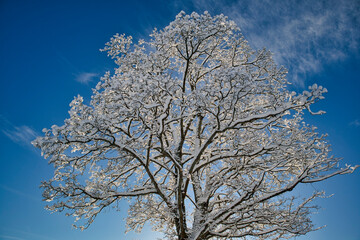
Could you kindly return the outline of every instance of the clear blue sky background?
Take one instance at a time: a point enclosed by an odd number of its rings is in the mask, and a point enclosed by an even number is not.
[[[325,99],[313,107],[327,111],[327,115],[314,117],[306,115],[306,121],[317,126],[320,132],[328,132],[334,155],[345,158],[342,163],[360,164],[360,59],[359,55],[360,33],[360,1],[306,1],[237,1],[187,0],[153,1],[149,0],[115,1],[76,1],[0,0],[0,196],[0,239],[29,240],[41,240],[154,239],[156,234],[147,229],[141,235],[130,233],[124,236],[126,207],[120,212],[108,211],[99,216],[91,227],[83,232],[71,228],[73,219],[60,214],[51,214],[45,211],[38,186],[42,180],[49,179],[53,170],[29,142],[41,133],[41,129],[56,124],[61,125],[64,119],[68,117],[69,103],[77,93],[89,100],[92,89],[103,73],[114,68],[112,61],[99,51],[114,33],[122,33],[145,39],[154,27],[163,28],[183,9],[186,13],[208,11],[213,15],[223,13],[238,23],[249,42],[254,48],[268,47],[274,54],[275,61],[289,69],[289,79],[296,91],[301,91],[307,86],[317,82],[330,90]],[[333,197],[316,201],[323,208],[313,218],[316,225],[328,227],[297,239],[334,240],[360,240],[360,170],[351,175],[338,176],[323,183],[310,185],[298,192],[324,189],[328,195],[335,193]]]

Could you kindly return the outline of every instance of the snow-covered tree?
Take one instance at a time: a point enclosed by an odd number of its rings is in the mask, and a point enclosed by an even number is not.
[[[63,211],[81,221],[80,228],[87,228],[103,209],[112,206],[120,209],[123,205],[122,200],[128,200],[130,205],[127,223],[129,230],[140,230],[147,221],[170,239],[190,240],[211,239],[273,239],[294,237],[315,230],[310,218],[313,207],[309,203],[323,193],[316,192],[308,198],[299,199],[292,196],[291,191],[300,184],[319,182],[335,175],[350,173],[357,167],[338,168],[338,159],[330,155],[330,149],[324,135],[317,134],[316,128],[303,123],[303,113],[305,109],[314,114],[323,114],[310,111],[310,105],[323,98],[326,89],[315,84],[301,94],[289,91],[285,68],[276,66],[269,51],[264,49],[257,51],[251,49],[235,24],[222,15],[212,17],[207,13],[186,15],[182,11],[170,25],[161,30],[154,30],[147,42],[141,40],[134,44],[131,37],[116,34],[103,50],[115,60],[117,67],[113,74],[106,73],[93,91],[91,102],[87,105],[79,95],[71,103],[70,117],[60,126],[44,129],[45,136],[37,138],[33,143],[55,168],[54,177],[42,184],[44,198],[53,204],[47,207],[52,211]]]

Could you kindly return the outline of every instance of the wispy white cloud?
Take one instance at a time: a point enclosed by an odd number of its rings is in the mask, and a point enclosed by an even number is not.
[[[91,72],[86,72],[82,71],[72,62],[71,62],[69,58],[59,51],[56,51],[57,58],[59,62],[60,63],[68,68],[72,73],[75,78],[76,81],[83,84],[87,84],[94,80],[94,78],[98,76],[99,74]]]
[[[308,74],[312,74],[321,71],[325,64],[343,60],[349,55],[354,53],[359,55],[360,23],[360,5],[358,1],[354,0],[346,0],[342,1],[330,0],[317,1],[307,0],[301,1],[291,0],[287,1],[267,0],[262,1],[258,0],[249,1],[241,0],[227,3],[223,1],[207,0],[193,0],[194,6],[200,11],[208,10],[216,14],[223,13],[228,16],[240,26],[245,37],[253,47],[258,49],[265,47],[273,52],[274,58],[278,64],[283,65],[289,69],[289,80],[298,85],[303,86]]]
[[[5,129],[1,131],[10,139],[14,142],[23,145],[29,145],[33,139],[34,140],[37,136],[37,134],[34,130],[27,126],[15,126],[11,129]]]
[[[30,200],[35,202],[39,202],[39,199],[33,196],[16,189],[0,184],[0,189],[1,189],[16,195],[20,197],[27,198],[25,199]]]
[[[85,72],[78,74],[76,77],[76,81],[77,81],[83,84],[87,84],[92,81],[93,81],[93,80],[97,75],[98,77],[98,74],[89,72]]]
[[[16,143],[23,146],[27,146],[32,148],[31,141],[35,139],[38,135],[35,130],[34,131],[31,127],[24,125],[20,126],[16,126],[9,121],[4,116],[0,115],[0,131],[11,140]]]
[[[20,229],[8,229],[1,228],[3,229],[0,229],[3,233],[3,235],[0,235],[0,239],[18,240],[29,239],[50,240],[55,240],[55,238],[40,234],[29,231],[24,231],[22,227],[21,231]]]
[[[360,120],[358,119],[355,120],[349,123],[350,126],[356,127],[360,127]]]
[[[0,239],[4,239],[5,240],[5,239],[14,240],[23,240],[23,238],[16,237],[14,236],[4,235],[0,235]]]

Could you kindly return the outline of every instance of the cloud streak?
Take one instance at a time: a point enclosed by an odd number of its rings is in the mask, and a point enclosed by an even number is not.
[[[1,230],[5,233],[4,234],[5,235],[0,235],[0,239],[18,240],[29,239],[55,240],[56,239],[45,235],[40,234],[27,231],[25,231],[17,229],[4,229],[6,230],[0,229]],[[5,234],[6,231],[8,233],[6,234]],[[17,236],[14,236],[15,235]]]
[[[20,144],[26,144],[24,145],[31,144],[29,143],[37,137],[37,136],[36,132],[34,130],[27,126],[20,126],[18,127],[16,126],[12,129],[10,129],[2,130],[3,133],[14,142]]]
[[[31,144],[31,143],[38,135],[35,130],[34,130],[30,127],[25,125],[21,126],[16,126],[11,123],[7,119],[0,115],[0,120],[1,132],[6,136],[13,142],[23,146],[31,147],[32,150],[33,148]]]
[[[273,52],[275,61],[279,64],[283,65],[289,69],[289,80],[297,85],[303,87],[308,75],[319,72],[323,69],[324,65],[329,64],[346,59],[351,54],[359,54],[360,24],[360,5],[358,1],[349,0],[339,1],[332,0],[322,1],[315,1],[309,0],[299,1],[293,0],[285,1],[269,0],[237,1],[226,4],[213,0],[193,0],[194,6],[200,11],[208,10],[216,14],[223,13],[236,22],[240,27],[245,37],[254,48],[259,49],[265,47]]]
[[[91,82],[97,75],[98,77],[98,74],[89,72],[85,72],[78,74],[76,77],[76,81],[81,83],[83,84],[87,84]]]
[[[20,238],[12,236],[4,235],[0,235],[0,239],[4,239],[15,240],[23,240],[23,238]]]
[[[6,191],[16,195],[27,199],[35,202],[39,202],[39,199],[31,195],[25,193],[16,189],[0,184],[0,189],[2,189]]]
[[[358,119],[355,120],[349,123],[350,126],[356,127],[360,127],[360,120]]]
[[[68,68],[73,72],[73,76],[75,76],[75,80],[80,83],[83,84],[87,84],[93,81],[95,77],[97,77],[99,74],[91,72],[88,72],[80,71],[78,67],[74,64],[65,56],[60,52],[56,50],[56,54],[60,63]]]

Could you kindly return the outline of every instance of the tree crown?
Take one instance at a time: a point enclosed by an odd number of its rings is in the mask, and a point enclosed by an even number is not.
[[[305,234],[314,229],[309,216],[312,208],[308,203],[322,194],[317,192],[301,202],[288,194],[299,184],[322,181],[334,175],[352,172],[356,167],[337,169],[338,159],[329,155],[330,150],[325,138],[303,122],[302,113],[307,109],[313,114],[322,114],[322,111],[315,113],[310,110],[310,105],[323,98],[326,89],[315,84],[301,94],[289,91],[285,68],[276,66],[269,51],[265,49],[257,51],[250,48],[236,24],[222,15],[212,17],[209,13],[186,15],[183,11],[177,15],[175,20],[162,30],[154,30],[149,41],[132,42],[132,38],[117,34],[108,42],[103,50],[116,61],[117,67],[114,73],[107,72],[93,91],[93,96],[88,106],[80,95],[71,102],[70,116],[62,125],[44,129],[45,136],[37,138],[33,143],[55,168],[54,178],[42,183],[44,198],[53,204],[47,207],[52,211],[64,211],[78,220],[86,219],[82,228],[87,227],[104,208],[111,206],[120,207],[116,204],[123,199],[130,200],[130,209],[127,224],[130,230],[140,230],[145,223],[150,221],[156,229],[164,232],[169,239],[223,239],[253,237],[258,239],[285,238]]]

